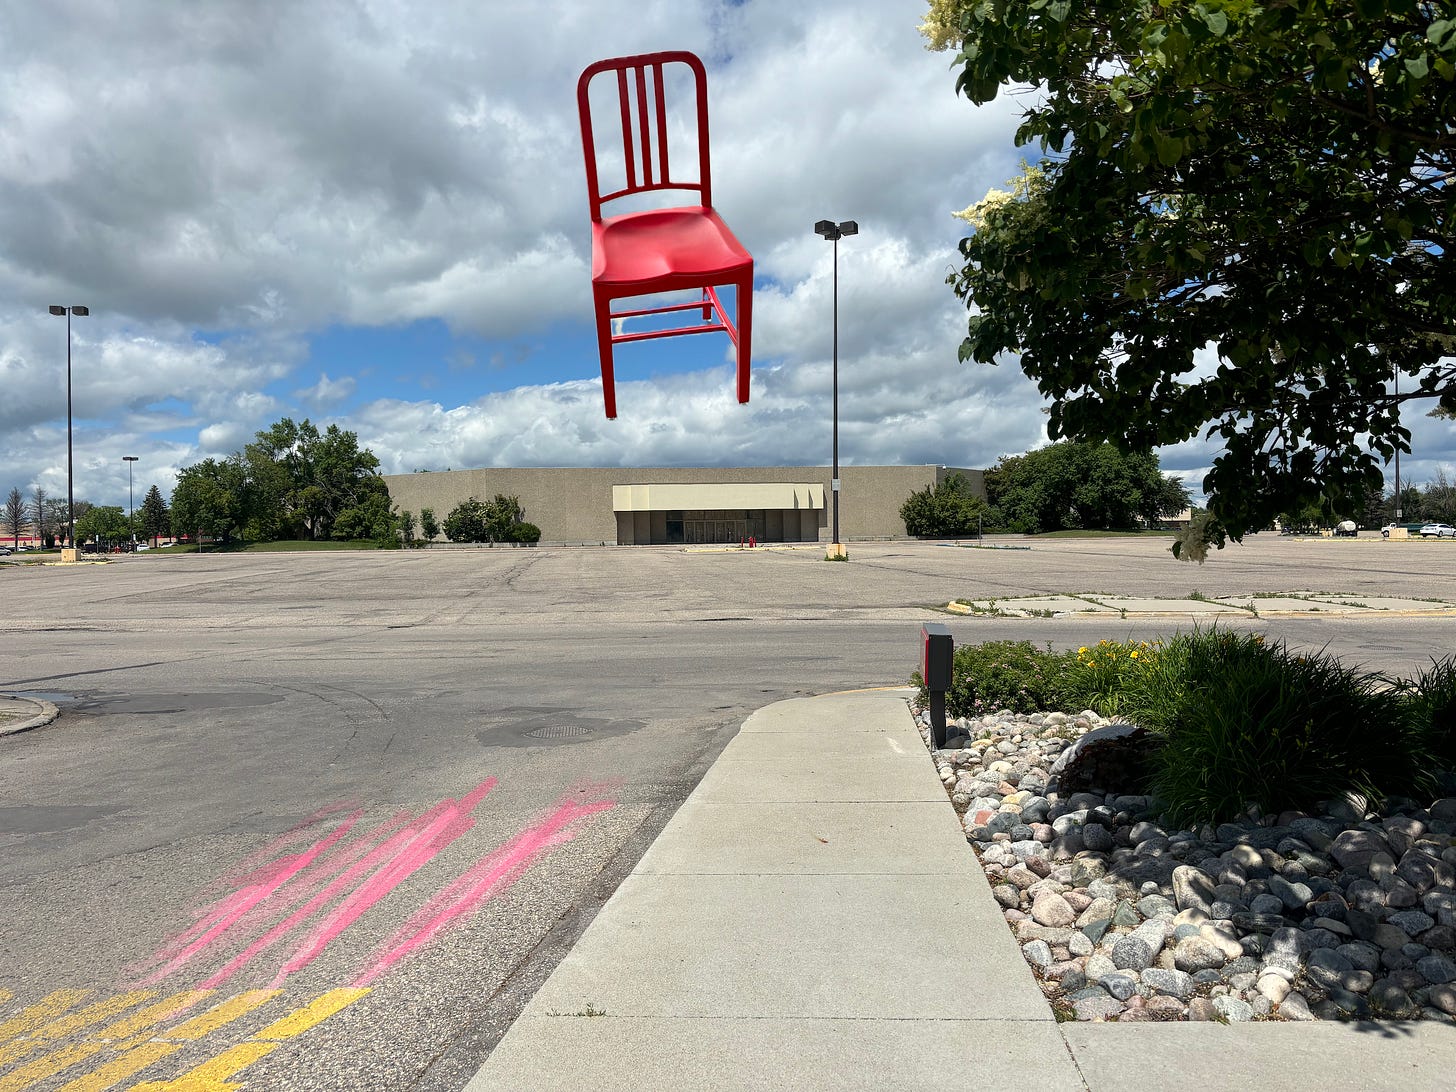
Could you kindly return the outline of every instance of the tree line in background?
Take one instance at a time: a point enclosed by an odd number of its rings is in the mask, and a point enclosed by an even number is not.
[[[300,424],[287,417],[257,433],[253,442],[223,459],[210,458],[179,469],[170,507],[173,533],[202,536],[221,542],[296,539],[371,540],[383,547],[400,545],[403,517],[392,511],[387,487],[378,472],[379,460],[369,449],[359,447],[356,433],[331,425],[322,432],[306,418]]]
[[[1111,444],[1061,442],[1018,456],[1004,456],[985,475],[986,499],[975,494],[964,476],[956,474],[911,496],[900,511],[908,534],[924,536],[967,536],[979,530],[1016,533],[1042,533],[1063,530],[1124,530],[1151,527],[1188,509],[1190,496],[1179,480],[1161,473],[1156,455],[1124,452]]]
[[[139,539],[152,539],[170,533],[168,508],[158,487],[153,485],[131,517],[119,506],[97,506],[84,499],[77,499],[74,504],[77,542],[115,543],[130,540],[134,534]],[[51,498],[42,487],[36,487],[28,497],[13,487],[5,501],[3,513],[3,531],[17,544],[23,532],[36,538],[43,548],[54,548],[66,540],[69,506],[66,498]]]
[[[356,434],[331,425],[323,433],[307,419],[298,424],[286,417],[263,431],[241,451],[180,468],[170,504],[153,484],[131,518],[121,507],[75,501],[76,541],[106,546],[164,536],[207,538],[220,544],[288,539],[368,540],[383,548],[427,545],[443,536],[453,543],[537,544],[541,528],[527,521],[519,497],[497,494],[488,502],[469,497],[440,521],[430,507],[415,514],[393,509],[374,453],[359,446]],[[18,543],[22,530],[30,527],[48,548],[65,538],[68,505],[37,488],[29,499],[13,488],[3,508],[4,527]]]
[[[1362,501],[1338,510],[1327,504],[1317,502],[1282,513],[1279,521],[1283,528],[1297,530],[1328,528],[1345,519],[1351,520],[1364,529],[1374,529],[1396,522],[1396,497],[1393,489],[1373,493]],[[1400,491],[1400,524],[1439,522],[1456,525],[1456,486],[1444,467],[1438,467],[1435,478],[1422,487],[1412,484],[1403,484]]]

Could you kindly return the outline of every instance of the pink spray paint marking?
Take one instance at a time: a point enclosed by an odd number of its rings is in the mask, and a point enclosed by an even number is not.
[[[360,814],[356,811],[329,834],[301,853],[280,859],[261,871],[257,881],[221,901],[204,913],[202,919],[183,935],[191,940],[178,949],[173,945],[166,946],[157,956],[164,964],[138,983],[143,986],[155,984],[184,966],[196,955],[217,940],[251,909],[308,866],[320,855],[341,839],[356,823]]]
[[[405,810],[374,829],[349,846],[327,869],[320,867],[318,875],[301,884],[282,910],[311,895],[307,903],[256,939],[241,953],[199,985],[198,989],[215,989],[232,977],[247,964],[282,939],[287,933],[330,901],[336,894],[374,866],[394,848],[387,839],[400,837],[394,829],[413,820],[411,813]],[[314,892],[329,879],[322,891]]]
[[[360,810],[359,801],[343,801],[320,807],[297,824],[238,862],[199,892],[203,897],[210,892],[226,888],[234,890],[247,884],[254,879],[249,873],[273,862],[285,847],[298,840],[307,830],[339,812]]]
[[[336,844],[313,860],[303,871],[295,873],[284,885],[275,886],[264,899],[254,902],[228,928],[225,935],[230,938],[249,933],[265,924],[283,910],[305,897],[328,876],[364,851],[360,841],[370,839],[374,831],[358,840]],[[277,871],[295,858],[271,861],[267,867],[260,866],[260,854],[250,855],[247,870],[240,867],[229,870],[241,888],[194,914],[198,920],[188,929],[171,939],[158,950],[153,959],[158,962],[172,959],[220,918],[247,900],[248,893],[259,884],[267,884]],[[291,838],[286,834],[270,844],[270,848],[279,848]],[[356,822],[363,812],[355,811],[349,822]],[[410,813],[404,812],[399,822],[409,821]],[[221,941],[223,935],[219,933],[211,942]],[[337,809],[320,809],[319,815]],[[215,889],[218,884],[215,880],[209,887]]]
[[[522,831],[512,840],[481,859],[478,863],[439,892],[388,939],[374,959],[355,979],[351,986],[361,988],[370,985],[389,968],[509,887],[549,848],[571,840],[577,833],[569,828],[578,821],[615,807],[615,800],[588,803],[564,802],[541,823]]]
[[[496,784],[496,778],[489,778],[460,801],[444,801],[416,822],[408,832],[410,836],[395,855],[348,895],[308,934],[278,971],[272,983],[273,988],[280,986],[288,976],[306,967],[358,918],[459,837],[474,827],[475,821],[470,813]]]

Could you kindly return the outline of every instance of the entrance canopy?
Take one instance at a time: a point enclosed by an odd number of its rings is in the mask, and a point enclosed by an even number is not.
[[[825,487],[820,483],[742,483],[690,484],[613,485],[613,507],[615,512],[654,512],[688,510],[823,510]]]

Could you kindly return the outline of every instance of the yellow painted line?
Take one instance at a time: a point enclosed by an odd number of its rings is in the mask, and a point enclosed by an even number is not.
[[[322,995],[306,1006],[277,1021],[255,1034],[252,1038],[256,1040],[286,1040],[304,1032],[371,992],[371,988],[354,988],[350,987],[332,990]]]
[[[0,1079],[0,1092],[16,1092],[49,1079],[69,1068],[107,1049],[109,1044],[91,1039],[44,1056],[9,1072]]]
[[[243,1086],[228,1081],[234,1074],[259,1060],[279,1047],[281,1042],[254,1042],[250,1041],[234,1046],[194,1068],[179,1078],[162,1082],[148,1082],[134,1086],[130,1092],[234,1092]]]
[[[36,1029],[28,1036],[16,1039],[0,1049],[0,1066],[5,1066],[49,1042],[63,1038],[75,1031],[100,1022],[154,996],[156,991],[142,990],[117,995],[95,1002],[78,1011],[55,1020]]]
[[[259,990],[246,991],[166,1032],[164,1037],[170,1040],[195,1040],[205,1036],[280,995],[282,990]]]
[[[0,988],[0,1004],[8,1003],[14,996],[11,992],[3,988]]]
[[[0,1044],[30,1031],[80,1002],[90,994],[91,990],[57,990],[23,1011],[16,1016],[0,1025]]]
[[[248,1041],[235,1045],[173,1080],[143,1083],[132,1087],[131,1092],[236,1092],[244,1086],[230,1081],[235,1074],[271,1053],[285,1042],[322,1022],[370,992],[371,988],[341,988],[330,991],[258,1032]],[[252,991],[260,995],[268,991]]]
[[[229,999],[214,1008],[162,1033],[163,1038],[141,1041],[107,1064],[63,1086],[57,1092],[104,1092],[144,1069],[181,1050],[187,1041],[199,1039],[255,1009],[280,994],[281,990],[252,990]],[[197,1001],[213,991],[194,991]]]
[[[127,1051],[107,1064],[64,1085],[57,1092],[105,1092],[145,1068],[182,1049],[184,1044],[169,1042],[148,1042]]]
[[[207,996],[207,991],[185,991],[109,1025],[94,1037],[39,1058],[0,1077],[0,1092],[11,1092],[49,1079],[112,1046],[115,1040],[132,1036],[176,1014],[179,1010]],[[32,1047],[125,1010],[137,1002],[155,996],[155,991],[134,991],[97,1002],[74,1014],[45,1026],[33,1039],[17,1041],[12,1046],[26,1048],[15,1052],[15,1057],[26,1052]]]
[[[146,1032],[156,1025],[177,1017],[210,996],[214,991],[209,989],[184,991],[138,1011],[132,1015],[105,1027],[90,1037],[112,1043],[129,1039],[139,1033]]]

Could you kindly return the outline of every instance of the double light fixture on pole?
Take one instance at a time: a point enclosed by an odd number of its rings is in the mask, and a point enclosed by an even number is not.
[[[847,555],[840,540],[839,513],[840,486],[838,426],[838,339],[837,274],[838,265],[837,245],[840,238],[858,234],[857,221],[849,220],[837,223],[829,220],[819,220],[814,227],[816,234],[834,243],[833,266],[833,349],[832,353],[833,395],[833,463],[831,485],[833,510],[832,541],[828,557],[834,559],[844,559]]]
[[[89,307],[81,305],[65,306],[51,305],[48,310],[51,315],[59,316],[65,315],[67,319],[67,436],[68,516],[67,541],[71,552],[71,560],[75,560],[75,527],[74,504],[72,395],[71,362],[71,315],[82,317],[89,317]]]

